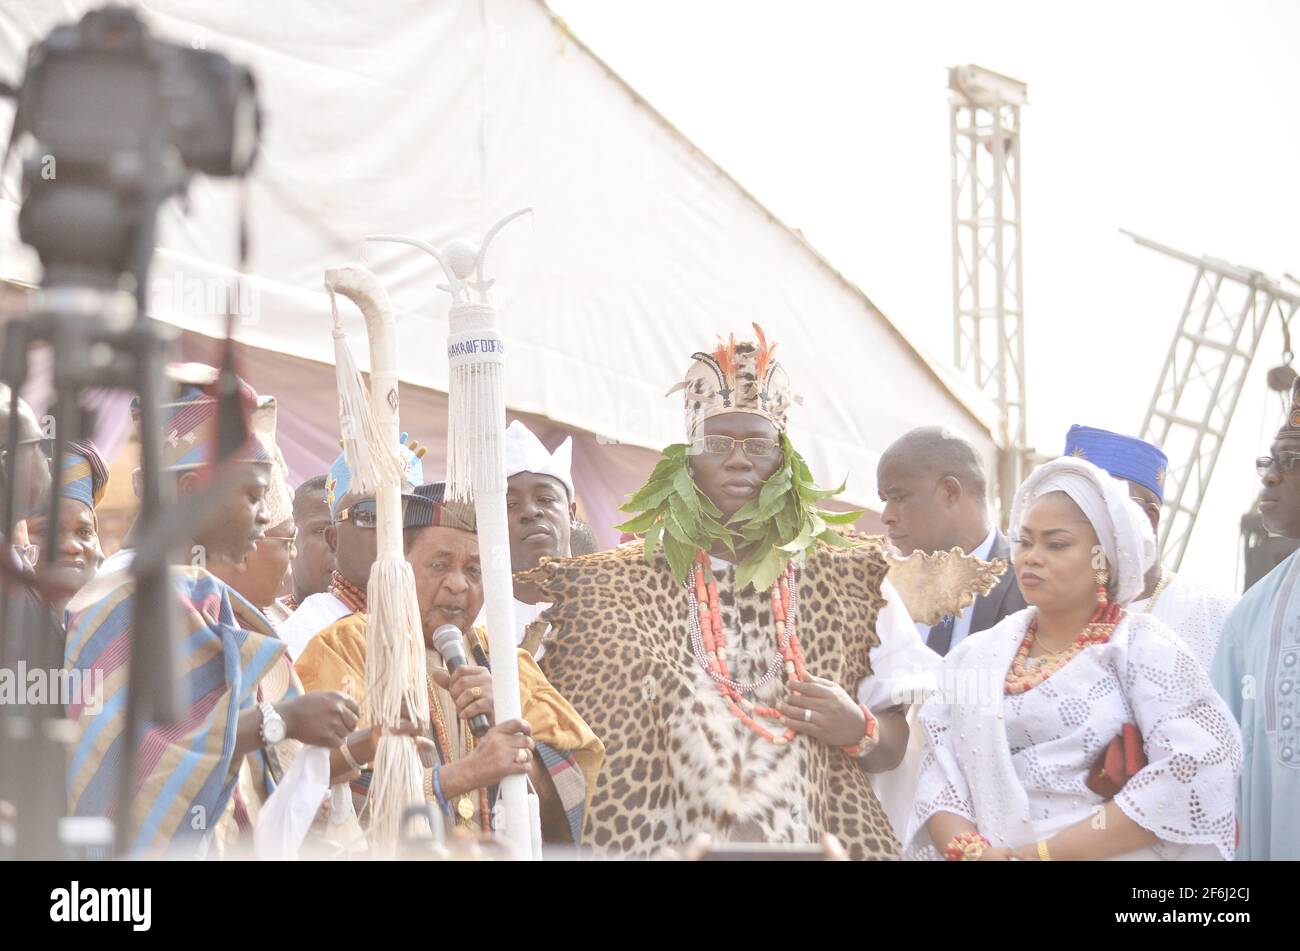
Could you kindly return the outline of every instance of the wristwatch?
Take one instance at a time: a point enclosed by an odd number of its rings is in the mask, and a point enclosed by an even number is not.
[[[286,729],[284,721],[269,701],[264,701],[258,705],[262,715],[260,730],[260,738],[264,746],[273,746],[284,740],[286,735]]]

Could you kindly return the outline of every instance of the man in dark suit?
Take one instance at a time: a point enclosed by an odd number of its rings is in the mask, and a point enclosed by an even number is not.
[[[1002,559],[1009,564],[1011,556],[1008,540],[989,518],[985,470],[977,452],[967,440],[941,427],[931,426],[911,430],[886,449],[877,467],[878,494],[884,505],[881,516],[889,538],[901,553],[947,551],[955,547],[981,560]],[[959,616],[946,616],[934,627],[917,626],[928,646],[942,656],[968,635],[995,626],[1001,619],[1027,606],[1009,567],[989,594],[979,598]]]

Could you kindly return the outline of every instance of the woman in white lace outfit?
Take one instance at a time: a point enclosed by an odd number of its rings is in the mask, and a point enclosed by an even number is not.
[[[1029,607],[959,644],[944,661],[942,688],[919,713],[927,743],[903,857],[995,860],[1104,859],[1231,859],[1235,845],[1234,793],[1243,753],[1238,727],[1187,645],[1155,618],[1122,610],[1142,590],[1144,574],[1153,562],[1156,547],[1149,522],[1118,482],[1084,460],[1066,457],[1037,468],[1018,490],[1010,521],[1014,568]],[[1092,791],[1084,782],[1126,723],[1140,731],[1147,761],[1111,799]]]

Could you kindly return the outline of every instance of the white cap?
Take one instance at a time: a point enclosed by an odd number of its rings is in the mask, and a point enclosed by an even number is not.
[[[287,520],[293,513],[293,493],[288,484],[288,471],[286,462],[276,440],[277,416],[277,404],[274,396],[264,395],[259,397],[257,406],[252,415],[251,428],[266,450],[271,462],[271,479],[265,496],[270,518],[269,527],[274,527]]]
[[[504,448],[506,472],[507,477],[526,472],[553,477],[563,483],[568,492],[570,503],[574,498],[574,488],[571,475],[572,453],[572,437],[567,437],[554,453],[549,453],[541,442],[522,421],[516,420],[511,422],[506,431]]]

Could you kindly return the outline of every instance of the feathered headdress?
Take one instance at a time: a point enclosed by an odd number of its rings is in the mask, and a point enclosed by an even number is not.
[[[792,393],[788,377],[782,365],[773,359],[776,344],[769,344],[760,326],[752,324],[759,342],[737,341],[732,333],[725,342],[719,336],[718,345],[711,353],[697,352],[692,355],[693,362],[684,380],[673,386],[666,396],[685,389],[685,418],[688,437],[693,434],[701,423],[714,416],[736,412],[749,413],[767,418],[781,432],[786,431],[788,410],[792,403],[802,401]]]

